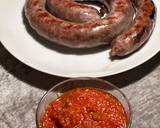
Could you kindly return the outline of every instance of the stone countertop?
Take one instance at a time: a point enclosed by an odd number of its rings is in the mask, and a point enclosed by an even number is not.
[[[38,102],[46,91],[53,85],[65,79],[64,78],[48,75],[35,70],[27,66],[16,59],[8,52],[4,48],[0,43],[0,128],[36,128],[35,119],[35,114]],[[133,111],[133,119],[131,128],[160,128],[160,53],[153,58],[142,65],[129,71],[111,77],[107,77],[103,78],[119,86],[123,92],[127,95],[131,104]]]

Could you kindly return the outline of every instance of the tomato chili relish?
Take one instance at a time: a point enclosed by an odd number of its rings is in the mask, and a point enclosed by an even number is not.
[[[127,128],[127,116],[125,111],[121,103],[112,95],[101,90],[92,88],[78,88],[66,93],[55,101],[51,103],[43,116],[41,120],[41,125],[40,123],[41,128]]]

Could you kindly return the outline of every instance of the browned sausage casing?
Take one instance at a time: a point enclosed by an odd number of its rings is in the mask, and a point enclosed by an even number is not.
[[[155,7],[152,1],[150,0],[132,0],[137,8],[137,14],[133,24],[128,30],[116,38],[116,39],[113,43],[111,53],[112,56],[125,56],[131,53],[132,53],[142,46],[149,38],[153,30],[154,26],[155,11]]]
[[[25,12],[26,16],[29,21],[30,25],[42,36],[46,38],[51,41],[53,41],[59,44],[74,48],[81,48],[94,47],[99,45],[106,44],[110,43],[113,39],[115,37],[127,28],[130,24],[131,23],[134,12],[131,1],[129,0],[110,0],[109,3],[111,8],[110,12],[106,18],[102,19],[91,20],[83,23],[75,23],[63,20],[63,19],[58,18],[47,11],[45,7],[46,3],[46,0],[27,0],[25,6]],[[67,2],[74,2],[71,0],[67,0]],[[66,4],[64,0],[64,4]]]
[[[99,14],[98,10],[97,10],[94,8],[84,4],[79,4],[73,0],[47,0],[47,6],[50,12],[54,15],[62,19],[63,19],[73,22],[86,22],[86,21],[99,19],[101,18]]]

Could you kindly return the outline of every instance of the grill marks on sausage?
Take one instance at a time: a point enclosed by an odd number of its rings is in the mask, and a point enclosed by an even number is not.
[[[141,47],[147,40],[150,37],[152,30],[153,32],[154,22],[155,8],[152,1],[150,0],[141,0],[134,4],[138,6],[137,13],[137,14],[134,22],[129,29],[117,37],[115,41],[113,42],[111,54],[113,56],[125,56],[132,53]]]
[[[103,19],[93,20],[87,22],[81,23],[77,23],[65,21],[62,19],[56,17],[46,10],[45,6],[46,2],[46,0],[34,0],[27,0],[25,8],[25,13],[32,27],[42,36],[48,39],[49,40],[68,47],[77,48],[82,48],[95,47],[100,45],[107,44],[117,35],[119,34],[129,25],[132,18],[134,12],[132,6],[131,2],[128,0],[111,0],[109,1],[111,8],[111,10],[107,17]],[[73,4],[68,4],[69,2],[73,2],[73,0],[68,0],[65,2],[64,0],[56,1],[58,2],[64,2],[63,4],[67,7],[71,7],[72,5]],[[125,5],[123,6],[120,4],[116,1],[119,1]],[[120,10],[116,10],[119,6]],[[112,30],[117,29],[116,32]],[[80,6],[84,6],[82,5],[80,4]],[[37,10],[40,9],[39,11]]]

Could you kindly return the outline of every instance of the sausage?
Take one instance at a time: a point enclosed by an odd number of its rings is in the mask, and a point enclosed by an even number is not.
[[[77,23],[64,20],[57,17],[48,12],[45,7],[46,5],[46,0],[27,0],[25,6],[25,14],[31,26],[36,30],[38,34],[44,37],[49,40],[68,47],[75,48],[87,48],[94,47],[105,44],[109,44],[113,39],[115,37],[126,29],[131,24],[133,15],[134,15],[134,10],[132,4],[130,0],[110,0],[109,3],[111,10],[108,15],[108,16],[102,19],[92,20],[82,23]],[[72,0],[69,1],[72,2]]]
[[[149,38],[152,32],[154,27],[155,15],[155,7],[152,1],[150,0],[132,0],[135,5],[137,8],[137,14],[133,24],[132,24],[130,28],[116,38],[112,45],[111,56],[125,56],[130,54],[139,49]]]
[[[92,20],[100,19],[101,18],[99,14],[98,10],[97,10],[94,8],[84,4],[83,5],[73,1],[74,0],[47,0],[47,7],[52,14],[62,19],[67,20],[73,22],[84,22]]]

